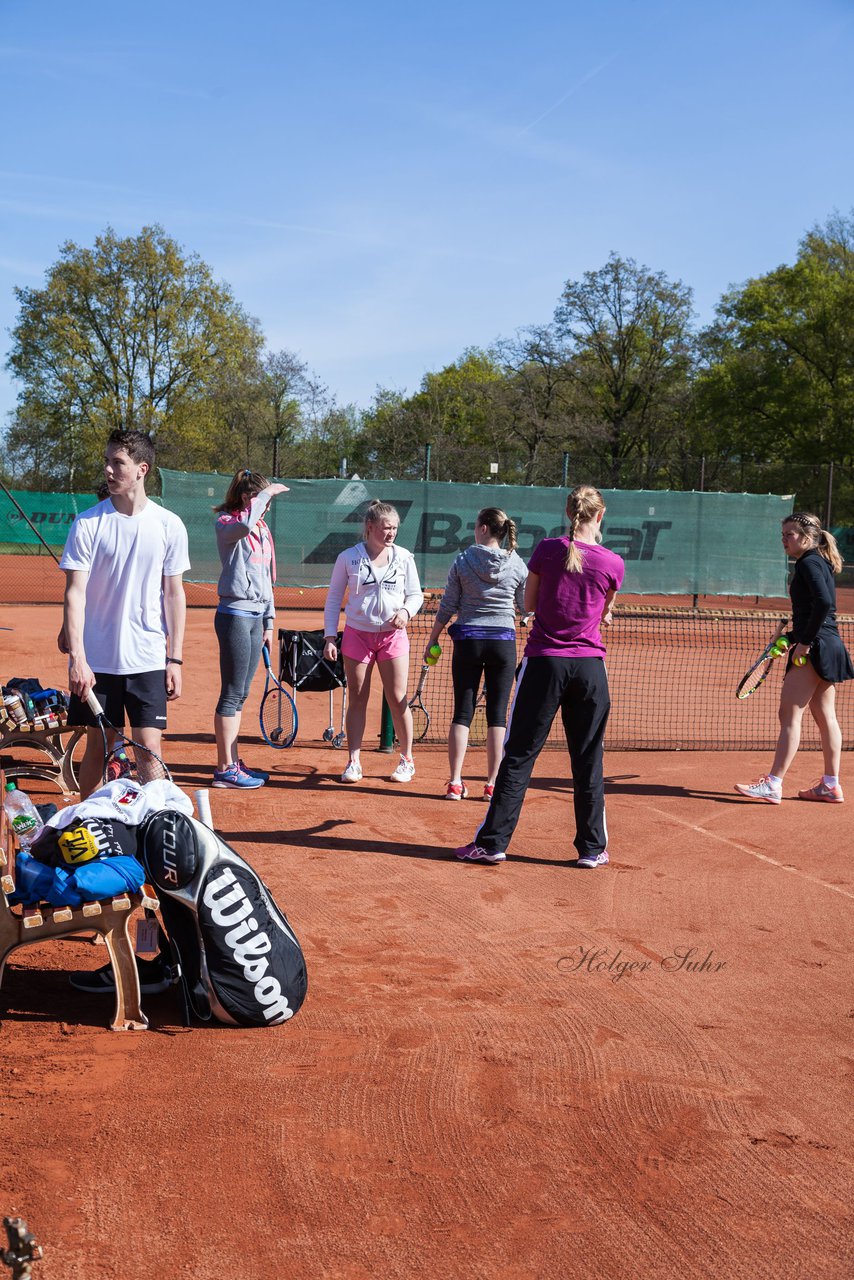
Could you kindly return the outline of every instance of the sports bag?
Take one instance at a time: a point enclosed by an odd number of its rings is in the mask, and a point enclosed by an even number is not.
[[[280,629],[280,678],[299,692],[319,692],[332,691],[347,684],[340,650],[342,634],[336,635],[337,655],[335,662],[331,662],[323,656],[324,644],[324,634],[322,630],[310,631],[299,631]]]
[[[186,1003],[198,1019],[242,1026],[272,1026],[289,1020],[299,1009],[307,992],[307,972],[301,948],[285,917],[254,870],[209,827],[175,810],[164,809],[150,816],[140,831],[139,855],[160,899],[161,916],[179,972]]]

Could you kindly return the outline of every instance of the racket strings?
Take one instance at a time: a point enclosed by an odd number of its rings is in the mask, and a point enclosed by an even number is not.
[[[773,660],[769,657],[759,664],[745,676],[738,689],[738,695],[742,700],[757,690],[764,681],[771,668]]]
[[[429,716],[423,706],[417,704],[409,708],[412,716],[413,740],[417,742],[423,741],[429,728],[430,722]]]
[[[154,752],[131,740],[125,739],[123,743],[107,755],[105,763],[105,777],[108,782],[127,778],[143,784],[157,780],[171,780],[171,773],[161,758]]]
[[[293,739],[296,729],[294,718],[294,705],[290,697],[280,687],[273,685],[265,695],[261,705],[260,718],[262,734],[271,745],[277,746],[286,745]]]

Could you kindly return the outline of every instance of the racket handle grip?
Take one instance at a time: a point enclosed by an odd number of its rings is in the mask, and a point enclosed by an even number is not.
[[[195,803],[199,819],[199,821],[213,830],[213,824],[210,801],[209,791],[206,789],[199,789],[194,792]]]
[[[103,708],[100,703],[92,688],[87,696],[86,701],[89,707],[96,719],[100,719],[104,714]]]

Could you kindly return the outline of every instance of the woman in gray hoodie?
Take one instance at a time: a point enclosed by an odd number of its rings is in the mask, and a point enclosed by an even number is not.
[[[270,775],[262,770],[247,769],[239,755],[238,736],[242,711],[264,646],[271,650],[275,617],[273,590],[276,573],[273,540],[264,518],[273,496],[288,491],[285,485],[270,482],[247,468],[235,474],[222,504],[216,507],[216,538],[222,569],[218,584],[219,603],[214,620],[220,655],[221,689],[214,717],[218,760],[212,783],[214,788],[254,789],[264,785]]]
[[[444,798],[458,801],[469,794],[461,775],[481,679],[485,685],[487,729],[487,779],[482,798],[491,799],[500,762],[505,731],[507,706],[516,666],[515,611],[523,612],[524,586],[528,570],[516,551],[516,524],[501,509],[490,507],[480,510],[475,523],[475,542],[454,559],[425,651],[425,662],[450,619],[456,614],[456,622],[448,629],[454,644],[452,671],[455,703],[448,743],[450,777]]]

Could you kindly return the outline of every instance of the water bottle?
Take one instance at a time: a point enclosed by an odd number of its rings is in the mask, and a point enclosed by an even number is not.
[[[4,806],[11,826],[21,849],[28,850],[38,835],[43,825],[39,814],[26,792],[17,789],[15,782],[11,781],[6,784]]]
[[[431,666],[436,665],[441,655],[441,648],[438,643],[434,643],[429,649],[425,659],[426,663]]]

